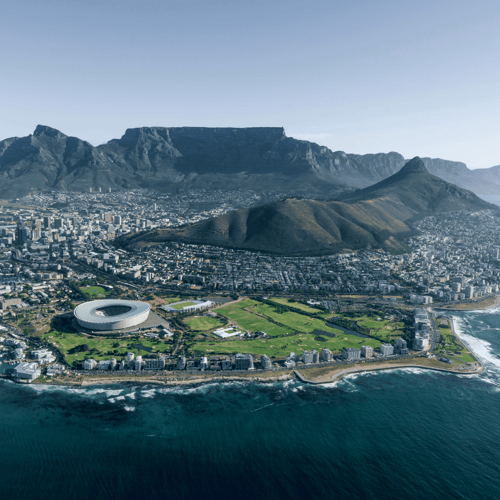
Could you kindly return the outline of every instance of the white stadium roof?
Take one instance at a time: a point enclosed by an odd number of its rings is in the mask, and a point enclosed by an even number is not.
[[[148,317],[151,307],[148,303],[137,301],[121,300],[105,299],[86,302],[76,307],[74,314],[79,324],[83,327],[92,330],[100,330],[104,331],[117,330],[136,326],[144,322]]]

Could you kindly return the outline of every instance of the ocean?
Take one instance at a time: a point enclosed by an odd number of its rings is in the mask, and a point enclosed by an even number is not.
[[[46,386],[22,386],[0,379],[0,499],[135,499],[139,498],[212,499],[373,499],[379,500],[426,499],[500,499],[500,312],[486,312],[457,313],[457,325],[462,336],[485,361],[487,369],[482,375],[467,376],[412,369],[352,375],[332,385],[313,386],[294,381],[267,384],[251,383],[213,384],[189,388],[130,385],[77,388],[61,388]]]

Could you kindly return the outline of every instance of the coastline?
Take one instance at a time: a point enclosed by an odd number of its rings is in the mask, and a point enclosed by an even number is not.
[[[194,386],[215,383],[236,382],[271,383],[296,379],[308,384],[318,385],[336,382],[349,374],[409,368],[431,370],[455,374],[468,375],[477,375],[485,371],[486,367],[480,355],[457,333],[458,327],[456,323],[457,318],[452,316],[450,320],[451,331],[462,345],[469,350],[479,366],[471,370],[452,368],[434,358],[413,358],[411,363],[403,363],[398,360],[389,360],[384,362],[368,365],[354,365],[348,368],[334,367],[295,369],[285,372],[271,372],[255,374],[221,375],[212,374],[200,375],[188,379],[150,374],[150,377],[120,376],[109,377],[105,376],[81,376],[56,378],[37,382],[35,384],[52,386],[87,387],[100,385],[135,384],[170,386]],[[496,304],[480,309],[475,310],[479,312],[492,311],[498,309],[500,296],[496,296]]]
[[[479,361],[479,368],[470,371],[460,370],[456,370],[413,363],[409,364],[396,363],[392,364],[382,364],[371,366],[370,368],[358,366],[338,371],[339,372],[331,372],[314,380],[307,379],[304,375],[297,371],[295,372],[298,378],[305,383],[316,385],[319,385],[333,383],[338,381],[344,377],[356,373],[366,373],[375,371],[394,370],[408,368],[422,369],[441,372],[464,375],[476,375],[481,373],[486,369],[483,363]]]
[[[471,307],[462,307],[464,308],[456,307],[452,308],[442,307],[432,307],[436,310],[442,312],[446,311],[457,312],[461,312],[468,311],[466,312],[483,311],[488,311],[496,309],[500,307],[500,295],[495,295],[495,303],[493,304],[483,305],[475,303],[465,304]]]
[[[79,380],[63,379],[54,379],[50,382],[44,381],[34,385],[63,386],[73,386],[88,387],[98,385],[136,384],[168,386],[185,386],[215,383],[234,382],[250,382],[269,383],[289,380],[293,379],[293,372],[291,371],[274,375],[272,371],[269,376],[262,376],[265,374],[242,376],[224,376],[210,375],[181,380],[167,377],[156,377],[146,378],[129,376],[123,377],[98,377],[84,378]]]

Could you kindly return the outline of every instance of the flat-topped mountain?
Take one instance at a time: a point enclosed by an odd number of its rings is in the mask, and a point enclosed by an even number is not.
[[[399,238],[413,230],[409,220],[431,214],[459,210],[474,211],[499,208],[480,199],[473,193],[453,185],[429,173],[421,159],[417,157],[407,163],[399,172],[379,183],[345,197],[342,201],[321,201],[290,199],[270,203],[257,207],[230,212],[221,216],[179,228],[158,230],[121,237],[116,240],[117,245],[132,248],[140,248],[169,241],[243,249],[283,255],[314,255],[331,254],[347,250],[357,250],[373,248],[383,248],[394,251],[401,251],[406,248]]]
[[[288,195],[321,196],[328,198],[356,188],[365,188],[398,172],[405,163],[403,156],[396,152],[363,155],[347,154],[310,142],[287,137],[282,127],[235,128],[165,127],[146,127],[127,129],[122,137],[96,147],[76,137],[70,137],[51,127],[39,125],[31,135],[20,138],[14,137],[0,141],[0,197],[11,198],[34,191],[54,190],[87,191],[91,188],[113,189],[154,188],[162,190],[191,188],[216,189],[246,189],[267,190],[277,188]],[[485,194],[500,194],[500,185],[485,179],[461,163],[435,159],[423,159],[430,172],[458,185]]]

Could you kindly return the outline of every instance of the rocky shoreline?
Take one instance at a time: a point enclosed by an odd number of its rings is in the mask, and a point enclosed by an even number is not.
[[[413,368],[422,369],[465,375],[476,375],[482,373],[485,368],[482,362],[480,368],[472,371],[464,371],[441,368],[415,364],[395,364],[390,366],[384,365],[374,365],[367,369],[366,367],[359,367],[342,370],[330,376],[326,375],[317,380],[310,380],[306,378],[298,372],[295,373],[302,382],[315,385],[320,385],[332,383],[337,381],[348,375],[356,373],[365,373],[374,371],[395,370],[405,368]]]

